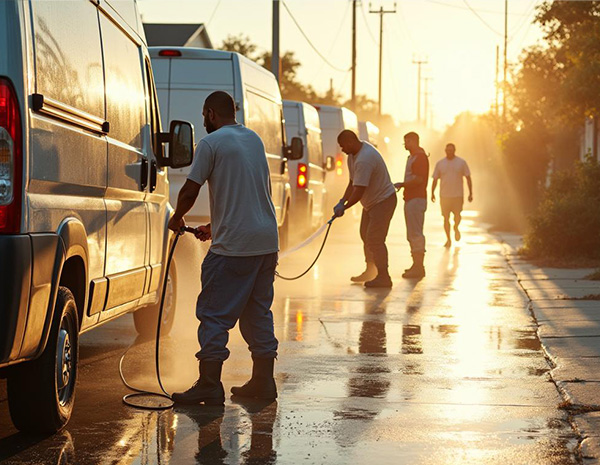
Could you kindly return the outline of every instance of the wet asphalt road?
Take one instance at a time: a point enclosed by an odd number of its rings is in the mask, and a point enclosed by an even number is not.
[[[578,440],[559,405],[561,399],[547,374],[550,368],[545,359],[527,303],[502,254],[501,244],[473,221],[465,220],[462,243],[446,251],[437,204],[428,213],[427,277],[419,282],[405,282],[399,277],[410,260],[400,210],[396,215],[388,242],[395,285],[391,291],[369,291],[348,281],[349,276],[362,271],[362,253],[355,220],[350,214],[334,224],[329,245],[315,271],[296,283],[277,281],[274,311],[281,356],[276,366],[279,402],[242,404],[227,400],[224,411],[199,407],[158,412],[138,411],[122,405],[121,398],[128,391],[120,384],[117,368],[119,356],[137,338],[129,315],[82,336],[79,381],[74,415],[64,432],[45,438],[23,436],[13,429],[8,415],[4,384],[0,381],[0,462],[8,464],[286,464],[309,463],[348,464],[561,464],[576,463],[573,453]],[[193,307],[197,288],[199,255],[190,238],[178,252],[178,273],[186,277],[178,304],[178,315],[173,334],[163,342],[164,379],[168,390],[187,388],[198,374],[193,355],[197,348]],[[153,388],[153,342],[139,342],[126,357],[125,372],[132,383]],[[250,358],[237,329],[233,330],[230,343],[232,354],[224,368],[224,388],[244,382],[250,371]],[[317,243],[308,250],[282,261],[279,272],[290,275],[302,270],[317,249]]]

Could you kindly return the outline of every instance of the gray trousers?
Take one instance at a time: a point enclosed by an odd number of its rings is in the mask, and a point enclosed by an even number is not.
[[[375,205],[368,210],[363,209],[360,227],[360,235],[364,245],[364,252],[367,263],[375,263],[379,273],[386,274],[388,269],[388,251],[385,243],[389,228],[397,203],[397,198],[395,193],[381,202]]]
[[[218,255],[209,251],[202,264],[202,290],[197,300],[196,315],[200,322],[198,337],[201,349],[196,355],[199,360],[224,361],[230,356],[227,347],[229,332],[239,320],[240,331],[253,356],[257,358],[273,358],[277,356],[278,342],[274,334],[274,322],[271,310],[274,294],[273,283],[278,254],[274,253],[265,255],[244,257],[234,257]]]
[[[407,237],[411,250],[411,254],[420,253],[424,253],[425,251],[426,240],[423,232],[425,212],[427,208],[427,198],[415,198],[405,202],[404,210],[406,225]]]

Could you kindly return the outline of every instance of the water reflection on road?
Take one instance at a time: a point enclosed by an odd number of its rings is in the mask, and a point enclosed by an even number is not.
[[[83,366],[74,416],[66,432],[47,438],[28,439],[12,431],[5,414],[5,403],[0,402],[0,458],[11,464],[33,463],[96,464],[276,464],[319,463],[462,464],[466,463],[555,464],[575,463],[573,452],[577,442],[564,413],[556,407],[561,400],[547,376],[549,369],[524,298],[502,255],[501,245],[469,219],[465,221],[464,243],[449,250],[441,247],[445,239],[435,211],[428,218],[427,277],[419,282],[405,282],[399,277],[409,260],[400,215],[394,219],[390,241],[392,277],[396,285],[390,290],[368,290],[349,282],[348,277],[362,268],[361,247],[352,217],[334,224],[332,239],[314,272],[296,283],[277,282],[274,312],[281,353],[277,364],[278,402],[248,403],[228,399],[224,409],[198,407],[151,413],[124,408],[120,400],[125,391],[119,384],[115,364],[121,349],[136,337],[126,321],[116,322],[83,338],[82,352]],[[187,292],[180,299],[174,334],[163,342],[164,381],[170,390],[185,388],[197,377],[194,306],[197,275],[188,274]],[[244,343],[236,329],[231,335],[231,358],[225,364],[223,378],[226,389],[245,381],[252,365]],[[152,343],[144,342],[134,348],[125,367],[135,384],[152,385]],[[281,270],[291,275],[311,261],[314,248],[281,262]]]

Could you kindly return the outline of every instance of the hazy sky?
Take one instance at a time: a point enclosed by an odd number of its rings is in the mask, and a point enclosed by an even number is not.
[[[494,82],[496,61],[496,46],[500,44],[500,60],[502,55],[504,20],[504,0],[401,0],[396,2],[397,13],[384,16],[383,110],[399,121],[415,121],[417,110],[417,68],[412,59],[426,59],[430,64],[423,66],[423,76],[430,77],[429,85],[435,126],[441,128],[452,122],[455,116],[465,110],[480,112],[488,111],[495,98]],[[262,49],[271,49],[272,0],[138,0],[145,22],[204,22],[214,45],[218,47],[227,35],[244,33]],[[286,0],[286,4],[314,45],[337,68],[348,70],[351,60],[351,0]],[[281,9],[281,51],[293,50],[301,62],[300,79],[320,90],[328,89],[332,78],[334,88],[349,97],[351,78],[350,72],[334,70],[318,56],[303,37],[282,4]],[[378,57],[379,15],[369,13],[369,2],[360,2],[357,13],[357,92],[378,100]],[[538,40],[541,31],[532,22],[538,0],[509,0],[509,63],[516,61],[523,48]],[[370,7],[394,9],[394,1],[373,1]]]

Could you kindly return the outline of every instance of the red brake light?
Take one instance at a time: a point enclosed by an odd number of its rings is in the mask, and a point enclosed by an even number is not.
[[[305,188],[307,184],[307,165],[303,163],[299,163],[298,166],[297,183],[297,187],[300,189]]]
[[[19,106],[15,91],[11,84],[8,80],[0,78],[0,233],[16,233],[20,231],[21,211],[22,159],[22,130]]]
[[[182,56],[182,55],[181,51],[177,50],[169,49],[166,49],[159,51],[159,56],[168,57],[178,57]]]

